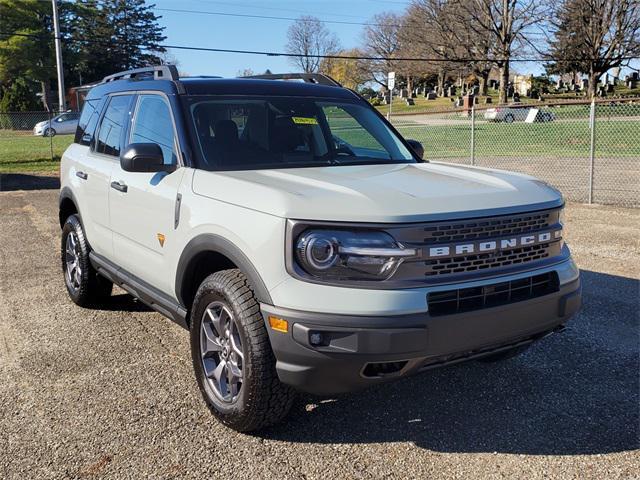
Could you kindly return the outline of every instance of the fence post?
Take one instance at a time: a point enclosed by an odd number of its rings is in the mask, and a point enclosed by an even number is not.
[[[53,146],[53,135],[49,134],[50,152],[51,161],[55,160],[54,159]],[[51,111],[48,111],[48,125],[51,130],[52,125],[51,124],[52,120],[52,116]]]
[[[471,108],[471,156],[470,158],[472,167],[474,164],[475,166],[475,104],[473,104]]]
[[[595,147],[596,133],[595,131],[596,127],[596,108],[595,99],[592,99],[590,110],[590,117],[589,121],[590,131],[591,136],[590,139],[589,170],[589,183],[588,204],[593,204],[593,192],[594,170]]]

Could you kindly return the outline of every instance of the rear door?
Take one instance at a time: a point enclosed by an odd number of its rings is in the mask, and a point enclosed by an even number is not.
[[[110,220],[113,237],[113,250],[116,263],[130,273],[165,292],[171,292],[169,270],[166,266],[166,252],[174,246],[177,194],[185,169],[180,167],[182,163],[178,146],[174,119],[169,98],[160,92],[140,92],[137,97],[129,131],[125,143],[156,143],[162,150],[165,164],[174,164],[178,168],[170,173],[165,172],[153,173],[127,172],[121,169],[119,162],[114,166],[111,176],[111,183],[114,188],[109,189]]]

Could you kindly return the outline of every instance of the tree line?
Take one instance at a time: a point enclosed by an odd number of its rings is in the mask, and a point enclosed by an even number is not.
[[[341,49],[338,40],[319,19],[311,16],[300,17],[288,30],[287,53],[300,55],[291,61],[304,72],[325,72],[348,87],[357,88],[372,82],[384,88],[388,72],[396,71],[410,90],[417,80],[432,79],[441,93],[448,78],[473,76],[477,81],[481,94],[486,95],[489,76],[497,71],[499,82],[499,102],[506,103],[510,71],[514,58],[535,57],[544,63],[547,74],[588,74],[588,95],[594,97],[599,77],[611,69],[628,65],[631,58],[640,57],[640,0],[413,0],[403,13],[382,13],[374,16],[363,29],[361,47],[347,50]],[[326,58],[310,58],[302,55],[365,57],[344,59]]]
[[[112,0],[107,2],[95,0],[79,0],[75,2],[59,2],[59,12],[64,64],[64,76],[68,84],[77,85],[95,82],[114,72],[160,63],[165,59],[166,51],[160,45],[166,38],[151,5],[146,4],[145,0]],[[53,23],[51,2],[36,0],[0,0],[0,111],[53,110],[51,88],[55,83],[56,73],[53,38]]]

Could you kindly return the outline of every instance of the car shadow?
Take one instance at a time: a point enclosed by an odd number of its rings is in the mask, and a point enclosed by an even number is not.
[[[54,176],[31,174],[0,174],[0,191],[32,190],[55,189],[60,189],[60,182],[58,176]]]
[[[123,293],[110,296],[103,301],[90,308],[105,311],[136,312],[150,312],[155,311],[141,301],[127,293]]]
[[[584,306],[581,312],[570,322],[566,331],[543,340],[518,357],[494,364],[473,362],[429,372],[347,396],[325,400],[303,395],[286,422],[258,433],[265,438],[294,442],[333,443],[370,443],[411,442],[420,447],[439,452],[492,452],[541,455],[599,454],[631,450],[639,447],[639,307],[638,294],[640,282],[636,279],[586,271],[582,274]]]

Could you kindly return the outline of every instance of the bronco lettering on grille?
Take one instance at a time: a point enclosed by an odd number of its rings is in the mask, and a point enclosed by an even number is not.
[[[527,246],[558,241],[561,239],[562,231],[558,229],[556,230],[548,231],[514,237],[503,238],[456,244],[434,246],[425,248],[425,254],[426,258],[439,258],[471,254],[493,253],[522,246]]]

